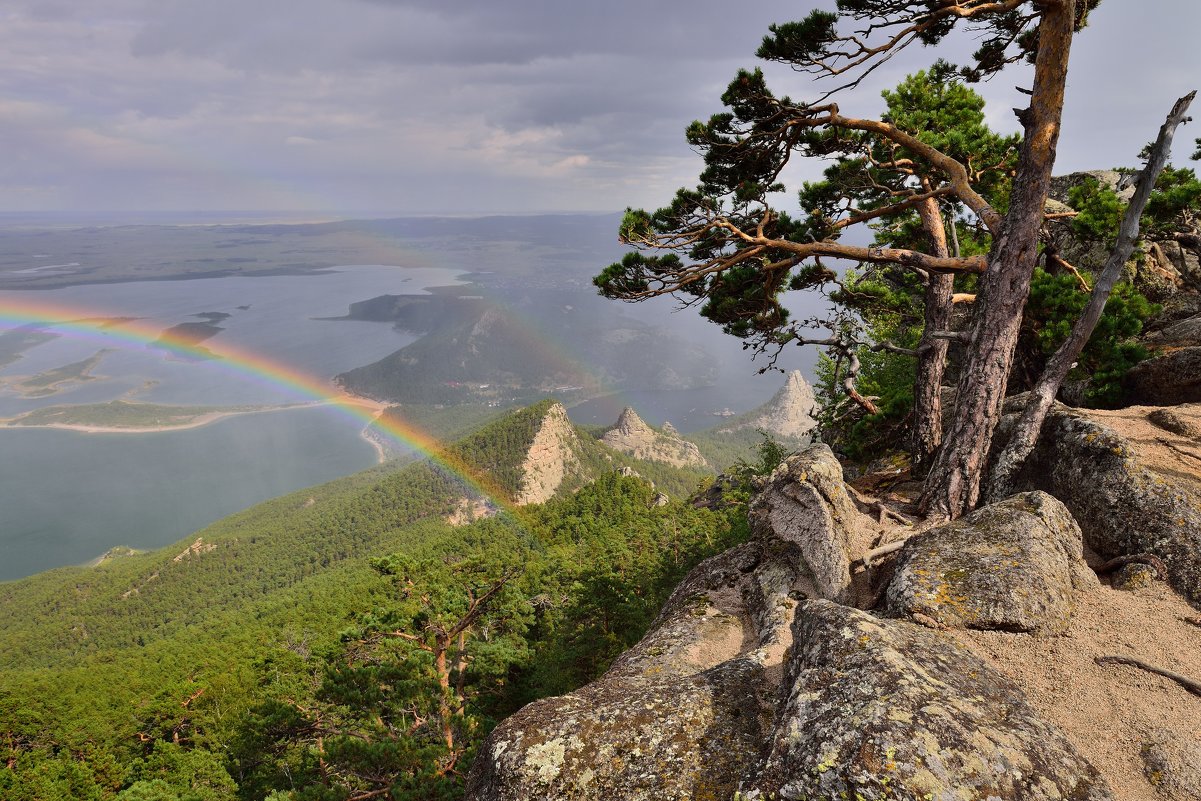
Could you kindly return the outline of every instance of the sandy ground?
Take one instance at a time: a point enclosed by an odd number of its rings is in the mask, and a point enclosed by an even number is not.
[[[1171,407],[1148,407],[1138,406],[1115,410],[1086,410],[1089,417],[1110,428],[1130,442],[1136,450],[1138,462],[1148,469],[1201,495],[1201,441],[1168,431],[1150,422],[1148,415],[1160,409],[1167,410],[1201,432],[1201,404],[1185,404]]]
[[[1103,579],[1101,588],[1080,596],[1070,630],[1063,637],[1043,638],[997,632],[955,632],[955,636],[993,666],[1015,679],[1025,690],[1032,704],[1045,718],[1059,726],[1079,750],[1105,775],[1119,801],[1201,801],[1154,787],[1144,773],[1143,748],[1153,730],[1164,729],[1177,744],[1201,744],[1201,698],[1171,680],[1127,665],[1097,664],[1094,658],[1111,655],[1128,656],[1201,682],[1201,627],[1185,622],[1201,615],[1163,582],[1135,591],[1114,590]],[[1183,488],[1201,494],[1201,441],[1161,429],[1146,418],[1155,407],[1131,407],[1115,411],[1088,410],[1089,416],[1126,438],[1133,445],[1138,463]],[[1171,407],[1173,413],[1201,430],[1201,403]]]
[[[1201,627],[1187,620],[1201,620],[1201,613],[1161,581],[1134,591],[1115,590],[1103,577],[1094,591],[1079,594],[1071,627],[1063,636],[1038,638],[1025,634],[956,630],[950,634],[992,666],[1018,682],[1041,717],[1058,726],[1081,753],[1107,778],[1118,801],[1201,801],[1201,797],[1154,786],[1144,773],[1143,749],[1156,729],[1168,732],[1168,739],[1178,746],[1201,750],[1201,698],[1171,680],[1131,666],[1095,663],[1097,656],[1126,656],[1201,681]],[[1147,417],[1158,407],[1133,407],[1117,410],[1087,410],[1088,415],[1130,441],[1139,464],[1186,490],[1201,495],[1201,439],[1173,433],[1153,424]],[[927,526],[921,522],[907,529],[884,521],[872,527],[879,543],[904,538]],[[1171,412],[1201,432],[1201,403],[1170,407]],[[913,507],[904,503],[917,485],[899,484],[900,496],[884,492],[890,507],[912,514]],[[1085,551],[1094,567],[1104,561]],[[1201,764],[1191,765],[1201,782]],[[867,481],[861,488],[881,493]]]
[[[1162,582],[1136,591],[1122,591],[1103,586],[1080,597],[1070,630],[1063,636],[1037,638],[1030,635],[958,630],[952,634],[992,666],[1016,680],[1042,717],[1058,726],[1082,754],[1106,777],[1119,801],[1198,801],[1157,791],[1144,774],[1141,752],[1151,730],[1165,729],[1180,743],[1201,741],[1201,699],[1173,681],[1130,666],[1094,663],[1095,657],[1113,655],[1131,656],[1144,662],[1201,680],[1201,628],[1183,621],[1199,614]]]

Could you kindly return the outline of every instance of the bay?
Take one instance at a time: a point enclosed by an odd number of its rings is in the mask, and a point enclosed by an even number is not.
[[[152,549],[169,544],[226,515],[273,497],[352,473],[377,463],[377,450],[360,436],[365,421],[339,408],[326,405],[231,417],[193,429],[144,433],[99,434],[49,429],[0,428],[0,582],[58,566],[87,563],[116,545]],[[0,392],[0,416],[11,416],[49,405],[105,402],[116,399],[176,405],[215,406],[312,403],[333,375],[393,352],[416,339],[386,323],[317,319],[345,315],[351,303],[381,294],[419,293],[426,287],[457,284],[461,270],[367,265],[297,276],[241,277],[78,286],[39,292],[0,292],[0,305],[9,309],[63,306],[88,317],[137,317],[139,329],[164,330],[212,311],[231,315],[217,322],[223,330],[202,344],[216,352],[231,346],[250,360],[190,360],[117,329],[46,328],[60,337],[32,348],[0,372],[0,379],[34,375],[105,352],[94,371],[96,377],[41,399]],[[302,376],[302,389],[280,379]]]

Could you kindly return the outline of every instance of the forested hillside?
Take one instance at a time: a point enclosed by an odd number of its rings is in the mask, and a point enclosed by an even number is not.
[[[743,538],[745,523],[735,506],[723,511],[695,510],[677,500],[660,507],[649,481],[614,472],[627,465],[679,498],[703,475],[615,455],[580,430],[578,452],[582,472],[551,502],[455,528],[446,519],[462,498],[475,495],[461,480],[424,463],[383,467],[269,502],[219,522],[168,549],[143,555],[118,548],[93,568],[65,568],[0,586],[0,795],[13,801],[56,799],[259,799],[277,791],[303,790],[298,797],[340,798],[390,785],[456,793],[477,744],[496,719],[537,697],[562,692],[589,680],[639,637],[679,577],[698,560]],[[480,466],[510,493],[547,403],[506,415],[452,446],[457,459]],[[444,653],[453,667],[439,675],[426,641],[443,621],[453,628],[476,599],[487,596]],[[438,690],[440,675],[454,691]]]

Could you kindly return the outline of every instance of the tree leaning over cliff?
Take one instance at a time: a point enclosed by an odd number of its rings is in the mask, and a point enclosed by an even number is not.
[[[791,342],[839,345],[837,331],[825,340],[804,337],[805,321],[791,322],[777,297],[786,289],[816,288],[837,278],[820,260],[839,257],[869,264],[896,264],[934,274],[978,273],[981,277],[951,427],[926,480],[921,506],[932,517],[959,517],[977,502],[985,460],[999,416],[1038,250],[1039,232],[1058,138],[1071,41],[1098,0],[838,0],[838,13],[815,11],[800,22],[772,26],[757,54],[840,84],[810,104],[771,94],[760,71],[740,73],[722,98],[730,111],[689,127],[688,141],[704,153],[706,165],[697,190],[680,190],[671,205],[656,212],[630,211],[622,222],[621,238],[638,249],[596,279],[605,295],[633,301],[673,292],[704,304],[702,313],[765,350]],[[1022,58],[1035,64],[1029,107],[1017,111],[1023,132],[1007,211],[998,213],[978,190],[980,164],[954,158],[888,121],[845,117],[831,96],[857,86],[862,78],[908,44],[934,45],[965,23],[981,34],[983,42],[961,74],[968,80],[987,78]],[[831,218],[818,212],[798,221],[772,208],[767,196],[785,189],[778,179],[793,155],[822,156],[839,151],[849,137],[865,135],[887,141],[921,164],[932,185],[906,187],[881,206]],[[919,206],[929,199],[953,199],[966,206],[993,239],[988,256],[957,257],[898,247],[859,247],[838,241],[848,227]],[[957,338],[951,332],[929,332],[928,336]],[[833,197],[828,208],[845,208]]]

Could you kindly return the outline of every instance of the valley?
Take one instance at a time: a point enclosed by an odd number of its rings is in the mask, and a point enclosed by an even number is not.
[[[414,457],[413,437],[457,435],[502,411],[553,396],[565,403],[579,423],[609,425],[627,402],[635,402],[655,425],[669,421],[687,432],[712,427],[721,408],[750,409],[775,392],[779,378],[755,376],[738,347],[713,326],[682,315],[652,321],[655,315],[603,302],[590,284],[590,272],[616,251],[606,215],[519,218],[376,220],[321,225],[70,227],[18,230],[5,237],[0,287],[38,287],[38,291],[0,289],[0,413],[0,435],[20,478],[0,484],[0,580],[90,559],[116,545],[163,545],[242,506],[392,459]],[[229,259],[277,259],[235,276],[185,257],[203,242]],[[277,275],[285,251],[310,246],[314,269]],[[122,471],[139,474],[129,460],[155,460],[161,471],[141,485],[116,480]],[[43,262],[97,266],[87,274],[53,270],[21,272]],[[70,469],[70,484],[62,483],[63,462],[117,467],[116,473]],[[30,487],[65,486],[60,504],[46,505]],[[388,252],[395,266],[337,266]],[[204,475],[205,497],[187,492],[194,475]],[[301,447],[291,433],[301,420],[310,421]],[[726,455],[746,454],[756,441],[750,436]],[[390,407],[386,424],[372,424],[373,416]],[[176,260],[165,249],[173,241],[180,249]]]
[[[307,676],[340,650],[339,636],[348,618],[396,602],[378,557],[394,552],[398,564],[437,565],[475,559],[488,570],[509,568],[522,593],[559,599],[515,628],[497,620],[511,653],[494,655],[512,676],[502,692],[480,695],[480,721],[592,677],[639,635],[679,576],[701,558],[747,536],[738,506],[725,511],[693,509],[682,501],[712,469],[634,458],[606,446],[596,433],[571,424],[561,404],[547,401],[501,415],[425,461],[402,466],[392,463],[268,501],[160,549],[113,548],[90,566],[62,568],[0,585],[0,709],[6,730],[23,743],[8,771],[0,773],[0,789],[22,801],[36,771],[47,788],[61,788],[68,774],[79,792],[104,793],[103,763],[123,762],[139,775],[199,787],[206,797],[225,798],[234,782],[263,794],[280,785],[282,764],[251,740],[257,715],[270,715],[280,695],[320,704]],[[597,615],[595,603],[615,582],[635,579],[641,589]],[[144,749],[137,743],[165,735],[170,743]],[[70,755],[87,743],[85,761]]]

